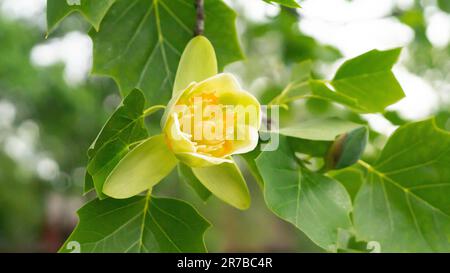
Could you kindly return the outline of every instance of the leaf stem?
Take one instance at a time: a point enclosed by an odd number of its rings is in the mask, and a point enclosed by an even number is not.
[[[145,230],[145,226],[146,218],[149,207],[149,202],[151,197],[152,189],[149,189],[147,192],[145,202],[143,214],[143,218],[141,224],[140,230],[139,245],[139,250],[141,251],[144,245],[143,238],[144,237],[143,235]]]
[[[162,110],[166,108],[166,106],[162,105],[155,105],[150,107],[145,110],[144,109],[143,116],[146,117],[147,117],[151,115],[160,110]]]
[[[205,22],[205,21],[204,0],[197,0],[195,1],[196,15],[196,20],[195,31],[194,29],[195,36],[202,35],[204,34]]]
[[[309,80],[308,80],[297,83],[291,83],[286,86],[278,96],[277,96],[269,102],[268,106],[278,105],[283,108],[288,109],[287,103],[294,101],[303,99],[316,98],[320,98],[320,97],[310,93],[289,97],[287,97],[287,94],[293,89],[300,88],[309,84]]]
[[[357,163],[369,171],[374,172],[376,172],[375,168],[370,164],[362,160],[358,160]]]

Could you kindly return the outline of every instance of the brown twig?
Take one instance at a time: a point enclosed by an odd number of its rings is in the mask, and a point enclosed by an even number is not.
[[[196,36],[201,35],[203,35],[204,32],[205,20],[204,1],[205,0],[197,0],[195,1],[196,15],[196,21],[195,30],[194,32]]]

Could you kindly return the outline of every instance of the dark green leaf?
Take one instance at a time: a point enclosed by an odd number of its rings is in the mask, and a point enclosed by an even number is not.
[[[175,75],[181,53],[186,45],[193,36],[196,14],[194,0],[110,0],[92,1],[82,0],[80,6],[69,6],[66,1],[58,0],[49,0],[48,11],[48,20],[49,30],[53,29],[64,17],[75,11],[80,11],[95,28],[90,34],[94,42],[94,62],[93,73],[111,76],[118,84],[123,95],[129,90],[136,88],[143,90],[150,104],[165,104],[170,98]],[[242,59],[243,55],[240,48],[235,27],[236,14],[220,0],[205,0],[205,34],[214,46],[217,54],[219,67],[223,68],[226,64]]]
[[[203,185],[197,178],[192,171],[191,168],[180,162],[179,164],[178,162],[178,173],[181,180],[182,180],[190,186],[198,195],[203,201],[207,201],[211,195],[211,192],[206,188]]]
[[[170,99],[175,75],[182,51],[192,37],[195,23],[195,9],[193,0],[160,0],[156,1],[140,0],[126,1],[122,0],[113,5],[103,21],[99,32],[92,31],[90,34],[94,43],[94,62],[93,73],[112,76],[116,81],[124,95],[126,91],[135,87],[143,90],[150,104],[164,104]],[[213,0],[205,0],[205,7],[206,16],[205,23],[205,34],[215,47],[218,58],[219,67],[238,60],[242,58],[235,28],[235,13],[221,1]]]
[[[77,11],[82,13],[89,22],[97,30],[99,30],[101,22],[109,9],[113,4],[117,0],[80,0],[80,5],[69,5],[67,0],[47,0],[47,16],[48,32],[50,32],[56,28],[60,21],[70,14]]]
[[[144,118],[143,113],[145,105],[145,99],[141,91],[135,89],[125,98],[123,102],[112,115],[105,125],[88,151],[89,161],[87,178],[85,182],[85,191],[91,190],[93,184],[99,197],[104,199],[105,195],[102,192],[103,185],[108,175],[121,159],[127,154],[134,144],[148,137],[148,133],[144,125]]]
[[[123,200],[108,199],[101,201],[97,199],[88,203],[78,211],[79,223],[59,252],[72,252],[68,247],[71,242],[79,243],[81,253],[106,252],[115,252],[119,253],[132,252],[206,252],[203,237],[204,233],[210,225],[194,208],[187,203],[174,199],[139,196]]]

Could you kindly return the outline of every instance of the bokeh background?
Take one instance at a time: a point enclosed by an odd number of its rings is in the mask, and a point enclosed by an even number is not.
[[[89,75],[92,63],[92,42],[86,34],[89,27],[77,14],[65,20],[57,31],[46,39],[45,0],[0,0],[0,252],[56,252],[77,222],[76,210],[93,195],[82,196],[87,149],[106,120],[120,101],[117,88],[111,79]],[[284,88],[289,79],[290,64],[309,59],[315,60],[314,71],[316,77],[330,78],[343,61],[372,49],[404,48],[400,61],[394,71],[405,91],[407,97],[393,106],[384,114],[356,116],[337,106],[318,100],[295,103],[292,111],[282,113],[283,122],[296,122],[316,116],[343,116],[371,126],[371,143],[365,157],[375,156],[387,137],[400,125],[408,121],[437,116],[438,125],[450,131],[450,13],[450,0],[302,0],[300,10],[281,9],[275,5],[269,5],[260,0],[226,0],[239,13],[238,24],[240,39],[247,57],[244,61],[230,65],[225,69],[238,75],[246,89],[258,96],[262,102],[267,102]],[[174,173],[157,187],[157,194],[175,196],[191,201],[213,225],[206,233],[206,244],[210,251],[309,252],[321,251],[300,232],[271,214],[265,206],[259,188],[244,168],[253,196],[252,208],[241,213],[212,197],[205,205]]]

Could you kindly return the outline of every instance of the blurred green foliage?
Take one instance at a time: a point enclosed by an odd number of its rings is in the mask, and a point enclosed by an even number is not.
[[[60,170],[66,176],[60,176],[50,183],[43,181],[36,173],[34,166],[22,166],[16,162],[0,150],[0,250],[18,251],[23,250],[45,250],[46,246],[41,242],[47,224],[46,197],[56,189],[65,188],[64,182],[70,185],[69,191],[81,192],[79,185],[75,184],[72,175],[77,168],[83,167],[86,160],[85,152],[98,131],[109,114],[104,107],[104,101],[107,96],[116,92],[116,87],[109,81],[101,79],[94,79],[75,87],[67,85],[63,77],[63,64],[45,68],[35,67],[30,60],[31,49],[36,45],[44,42],[45,33],[35,26],[22,22],[0,18],[0,99],[14,105],[16,116],[11,127],[2,128],[0,144],[7,146],[3,140],[15,135],[18,127],[25,122],[31,122],[39,127],[39,134],[35,149],[52,158],[58,163]],[[66,234],[57,234],[58,237]]]

